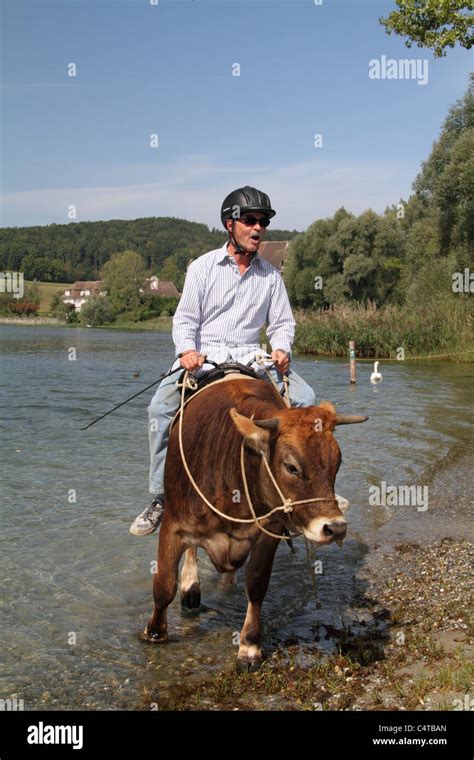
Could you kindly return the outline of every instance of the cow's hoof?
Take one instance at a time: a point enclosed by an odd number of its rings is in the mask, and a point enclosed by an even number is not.
[[[181,604],[183,608],[194,609],[199,609],[201,601],[201,596],[200,587],[199,583],[196,582],[191,585],[189,589],[181,593]]]
[[[138,634],[139,639],[148,643],[157,644],[165,643],[168,639],[168,635],[166,631],[165,633],[152,632],[147,623],[147,625],[143,632]]]
[[[236,661],[236,670],[238,674],[252,673],[258,671],[262,664],[263,660],[247,660],[239,657]]]

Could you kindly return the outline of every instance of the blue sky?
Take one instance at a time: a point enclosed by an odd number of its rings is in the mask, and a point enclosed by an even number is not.
[[[76,205],[77,221],[171,215],[218,226],[220,205],[227,192],[246,183],[267,191],[277,212],[273,227],[304,229],[316,219],[331,215],[341,204],[356,214],[369,207],[378,211],[408,195],[422,160],[426,159],[450,106],[466,91],[472,58],[464,49],[449,50],[446,58],[435,60],[427,49],[405,47],[402,38],[387,35],[377,19],[395,8],[393,0],[308,0],[160,0],[157,6],[146,0],[2,0],[2,227],[69,222],[68,206]],[[393,58],[428,59],[428,82],[424,87],[415,80],[372,80],[368,75],[370,59]],[[157,133],[160,147],[150,148],[150,134]],[[78,75],[68,77],[67,66],[74,62]],[[314,147],[314,134],[322,134],[323,146]],[[235,63],[240,64],[240,76],[232,76]]]

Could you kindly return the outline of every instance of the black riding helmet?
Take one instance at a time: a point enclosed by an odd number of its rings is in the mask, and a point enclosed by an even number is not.
[[[271,219],[276,213],[271,207],[270,199],[267,194],[254,188],[246,185],[245,187],[234,190],[225,198],[221,208],[221,220],[225,228],[227,219],[237,218],[247,212],[256,211],[264,213]],[[238,209],[238,214],[235,216],[236,209]]]
[[[227,219],[232,219],[232,233],[229,232],[229,239],[238,252],[249,253],[242,246],[238,244],[233,235],[234,223],[239,217],[248,212],[256,211],[264,213],[269,218],[273,217],[276,213],[271,207],[270,199],[265,193],[249,186],[246,186],[235,190],[226,197],[221,208],[221,220],[225,228]]]

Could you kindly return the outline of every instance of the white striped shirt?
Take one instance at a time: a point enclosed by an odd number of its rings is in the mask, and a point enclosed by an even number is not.
[[[256,253],[247,270],[241,275],[233,256],[229,256],[226,243],[220,248],[203,254],[189,265],[181,298],[173,319],[173,329],[172,333],[177,355],[189,349],[195,349],[217,363],[233,359],[238,362],[260,349],[259,331],[267,323],[266,333],[273,350],[281,349],[290,354],[294,335],[295,323],[284,282],[278,270]]]

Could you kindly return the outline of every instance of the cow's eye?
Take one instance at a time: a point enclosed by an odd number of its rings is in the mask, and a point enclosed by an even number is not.
[[[285,467],[287,468],[288,472],[294,475],[299,475],[299,472],[296,466],[291,463],[285,463]]]

